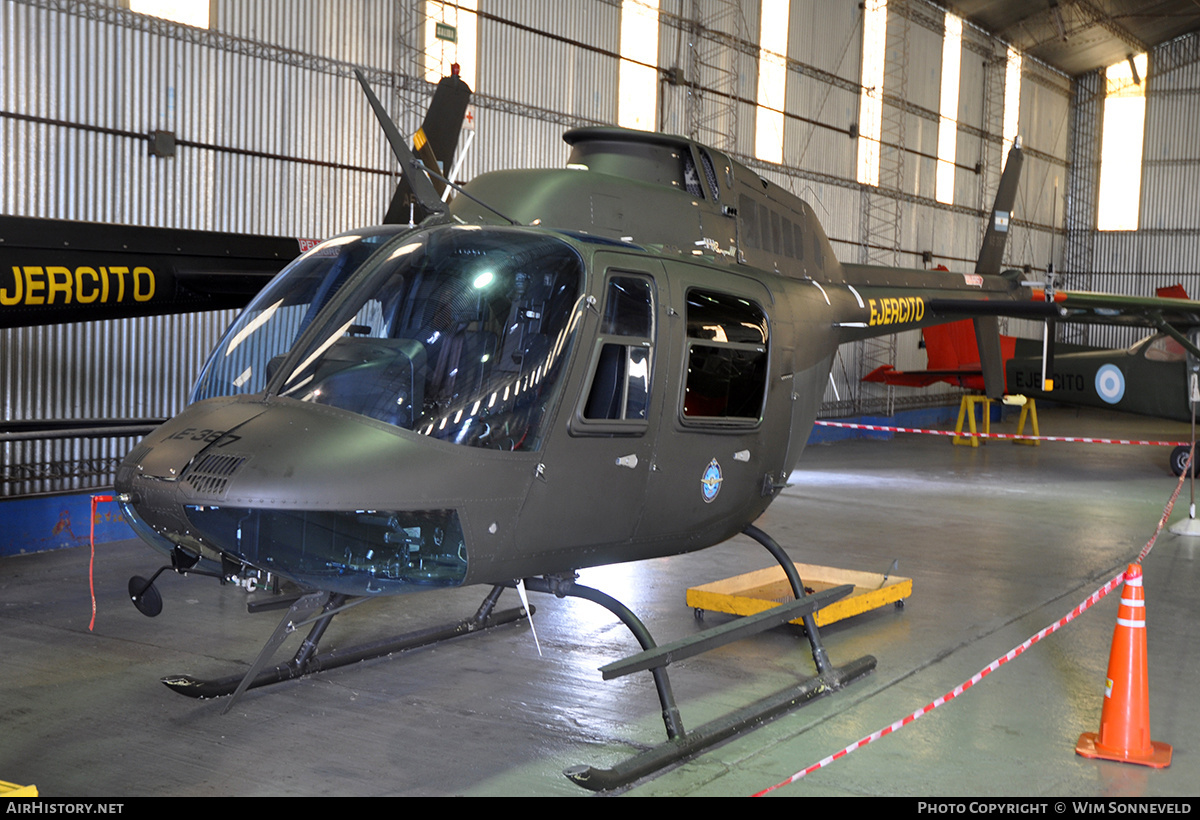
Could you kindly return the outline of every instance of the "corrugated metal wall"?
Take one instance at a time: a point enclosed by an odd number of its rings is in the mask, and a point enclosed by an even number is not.
[[[0,213],[319,238],[378,219],[391,193],[393,163],[350,73],[353,66],[368,68],[404,132],[414,131],[432,89],[421,77],[422,0],[215,0],[207,33],[147,18],[107,1],[0,0],[0,151],[4,164]],[[863,10],[840,0],[792,0],[789,22],[789,62],[783,167],[753,160],[758,2],[661,0],[660,65],[690,71],[696,15],[717,23],[705,36],[729,48],[718,64],[735,79],[714,121],[737,122],[733,152],[764,176],[811,202],[842,259],[860,259],[864,209],[897,196],[902,203],[899,260],[919,267],[925,249],[954,271],[972,268],[987,207],[999,175],[1000,112],[996,67],[1005,45],[969,26],[964,30],[955,203],[933,202],[943,11],[925,0],[895,0],[890,17],[908,21],[907,53],[907,86],[887,103],[905,110],[905,172],[899,193],[865,189],[854,181]],[[481,5],[476,102],[478,138],[460,176],[466,179],[494,167],[559,167],[568,153],[560,134],[567,127],[616,121],[620,0],[490,0]],[[224,313],[0,332],[4,419],[160,416],[177,412],[204,356],[230,317]],[[1197,294],[1200,203],[1194,195],[1200,161],[1196,121],[1200,67],[1175,57],[1170,72],[1157,77],[1151,59],[1142,224],[1139,234],[1097,235],[1085,226],[1075,232],[1103,273],[1094,285],[1139,293],[1178,270]],[[1072,82],[1044,66],[1025,60],[1020,123],[1027,157],[1007,263],[1061,269],[1072,126]],[[10,478],[121,455],[129,441],[5,446],[5,493],[47,491],[61,485]],[[660,110],[665,130],[687,131],[697,89],[661,82]],[[149,157],[143,135],[153,129],[172,129],[182,144],[171,161]],[[913,334],[898,340],[898,366],[924,366]],[[856,394],[854,362],[835,367],[840,397]]]
[[[286,15],[276,3],[214,3],[215,31],[201,32],[134,14],[116,4],[11,2],[0,4],[0,152],[4,166],[0,212],[19,215],[320,238],[356,225],[378,221],[391,193],[393,163],[348,68],[353,61],[389,72],[393,61],[395,4],[354,2],[289,4]],[[223,312],[0,331],[0,374],[5,420],[166,417],[178,412],[203,360],[233,315]],[[0,496],[82,489],[107,483],[114,463],[136,442],[122,438],[5,443],[0,448]],[[173,130],[180,144],[173,160],[150,157],[144,136],[153,129]],[[407,94],[421,111],[430,89],[415,81]]]

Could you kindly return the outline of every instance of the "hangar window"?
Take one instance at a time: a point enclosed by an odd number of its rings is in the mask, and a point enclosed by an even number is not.
[[[863,39],[857,170],[857,179],[859,183],[877,186],[879,182],[880,141],[882,129],[884,62],[886,55],[886,40],[887,6],[886,0],[865,0],[863,7]]]
[[[592,375],[580,416],[582,424],[576,429],[583,432],[638,433],[645,431],[649,409],[654,331],[654,285],[649,277],[626,272],[610,276],[606,289],[604,310],[591,369]]]
[[[683,404],[684,422],[738,426],[756,425],[760,420],[766,393],[768,346],[768,326],[765,313],[760,306],[749,300],[727,294],[692,289],[687,296],[687,368]]]
[[[1021,54],[1011,47],[1007,50],[1007,55],[1002,133],[1003,141],[1003,154],[1001,160],[1002,169],[1007,160],[1009,150],[1018,134],[1020,106],[1022,68],[1023,62]]]
[[[129,7],[131,11],[168,20],[190,26],[206,29],[210,27],[210,0],[129,0]]]
[[[775,163],[783,163],[784,108],[787,78],[787,61],[789,4],[788,0],[764,0],[761,4],[760,51],[758,70],[755,146],[755,156],[759,159]]]
[[[1106,90],[1104,106],[1101,159],[1097,209],[1097,229],[1102,230],[1137,230],[1138,224],[1146,99],[1144,85],[1147,66],[1147,54],[1143,54],[1109,67],[1105,70]]]
[[[425,7],[425,79],[433,84],[452,73],[451,66],[457,63],[460,67],[459,77],[473,90],[477,90],[477,54],[478,0],[458,0],[452,3],[427,0]]]
[[[935,192],[937,201],[945,203],[953,203],[955,171],[961,53],[962,49],[962,18],[948,12],[945,15],[945,30],[942,59],[940,105],[940,118],[938,134],[938,157]]]
[[[652,131],[656,128],[658,73],[657,67],[659,31],[658,0],[621,0],[620,54],[618,84],[618,124],[623,127]]]

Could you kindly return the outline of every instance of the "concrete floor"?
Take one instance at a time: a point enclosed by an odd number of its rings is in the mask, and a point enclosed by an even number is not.
[[[95,573],[99,612],[91,633],[87,550],[63,550],[0,561],[0,780],[39,786],[42,796],[237,795],[589,795],[560,774],[574,763],[610,765],[664,738],[657,701],[647,672],[605,683],[596,668],[634,651],[634,641],[612,616],[591,603],[534,595],[535,623],[545,655],[539,658],[527,625],[519,625],[247,694],[227,716],[223,700],[192,702],[156,682],[168,672],[218,676],[245,668],[278,621],[278,613],[248,615],[243,591],[205,579],[164,576],[159,583],[166,605],[157,620],[143,617],[127,602],[126,580],[157,567],[157,555],[132,540],[100,548]],[[854,441],[809,448],[790,486],[759,523],[799,561],[880,572],[899,558],[899,574],[914,578],[914,594],[904,609],[889,607],[822,630],[835,665],[872,653],[879,667],[866,679],[627,790],[630,795],[750,795],[915,711],[1068,612],[1131,560],[1151,536],[1174,486],[1165,448],[1060,444],[1029,448],[996,441],[978,449],[952,446],[945,438],[905,435],[890,441]],[[774,794],[796,796],[1189,796],[1200,784],[1200,647],[1193,638],[1200,541],[1164,533],[1145,563],[1153,738],[1174,745],[1174,760],[1166,770],[1082,759],[1072,751],[1080,732],[1097,730],[1118,596],[1113,595],[955,700],[899,731]],[[685,725],[693,727],[813,672],[805,638],[787,626],[669,667]],[[582,581],[612,594],[640,614],[661,644],[729,619],[711,612],[701,625],[684,604],[684,588],[771,565],[765,550],[742,538],[699,554],[583,572]],[[456,619],[473,613],[485,590],[471,589],[371,602],[334,619],[323,649]],[[1043,434],[1185,438],[1187,426],[1114,414],[1042,410]],[[1187,515],[1187,486],[1173,518]]]

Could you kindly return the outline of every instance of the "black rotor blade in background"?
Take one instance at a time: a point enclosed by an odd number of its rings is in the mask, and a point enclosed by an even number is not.
[[[981,274],[1000,274],[1002,259],[1009,232],[1023,160],[1019,137],[1010,150],[992,209],[990,220],[977,260],[975,271]],[[984,379],[986,396],[998,399],[1005,391],[1004,361],[1001,354],[998,318],[977,316],[973,321]]]
[[[239,308],[243,307],[272,277],[316,240],[26,217],[0,216],[0,328],[20,327]]]

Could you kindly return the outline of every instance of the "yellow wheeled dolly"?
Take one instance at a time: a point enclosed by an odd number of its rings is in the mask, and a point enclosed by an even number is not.
[[[0,797],[8,798],[19,797],[38,797],[39,793],[35,785],[23,786],[16,784],[3,781],[0,781]]]
[[[852,584],[855,588],[848,596],[817,611],[814,617],[818,627],[893,603],[899,608],[912,592],[912,579],[893,575],[795,563],[806,589],[819,592],[841,584]],[[698,618],[704,610],[746,616],[753,615],[793,599],[791,589],[781,567],[776,566],[687,589],[686,604],[693,607]]]

